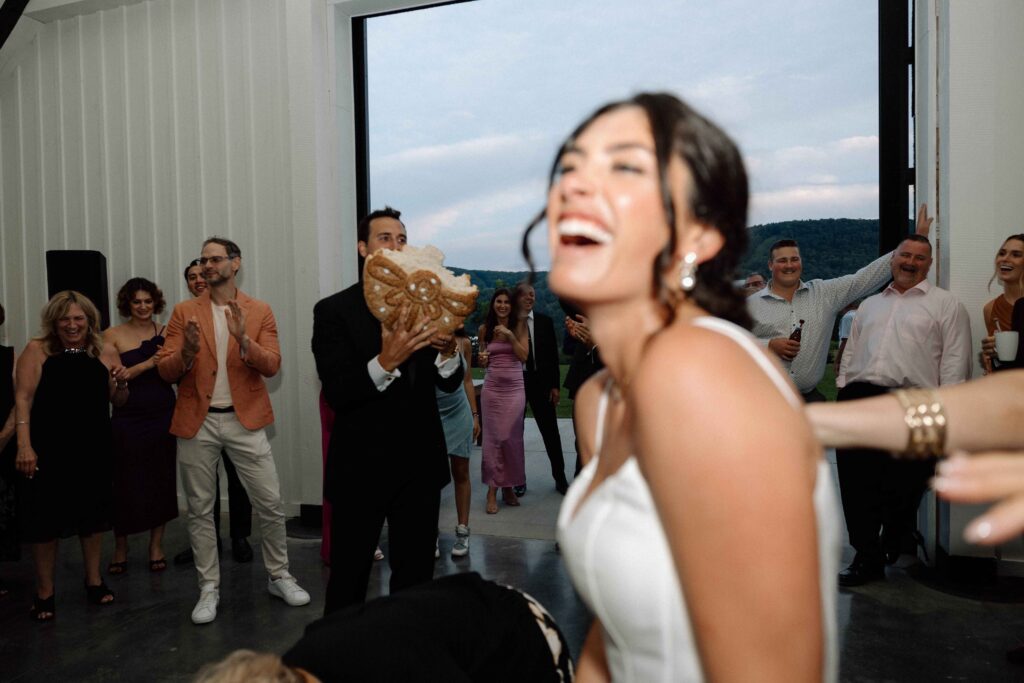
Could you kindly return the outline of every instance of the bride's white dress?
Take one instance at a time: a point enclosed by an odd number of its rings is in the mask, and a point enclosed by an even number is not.
[[[645,683],[704,680],[700,662],[673,560],[649,490],[634,457],[630,457],[616,472],[599,484],[579,508],[581,497],[589,490],[600,451],[608,393],[607,387],[599,405],[594,457],[575,479],[565,498],[558,518],[558,537],[563,557],[576,589],[602,625],[605,650],[613,681]],[[840,511],[828,463],[820,462],[812,499],[816,516],[825,653],[822,681],[835,681],[837,676],[836,584],[841,545]],[[803,402],[746,330],[717,318],[700,317],[693,324],[725,335],[746,350],[796,410],[803,410]],[[738,645],[736,656],[743,657],[743,648]]]

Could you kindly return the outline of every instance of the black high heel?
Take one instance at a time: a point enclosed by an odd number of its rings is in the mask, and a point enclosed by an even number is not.
[[[108,588],[102,580],[99,585],[91,586],[85,583],[85,589],[88,601],[93,604],[98,605],[108,605],[113,604],[114,592]],[[103,599],[109,596],[112,599],[108,601]]]
[[[34,598],[32,607],[30,609],[30,618],[39,623],[51,621],[55,618],[55,594],[51,594],[47,599],[39,598],[38,595]]]

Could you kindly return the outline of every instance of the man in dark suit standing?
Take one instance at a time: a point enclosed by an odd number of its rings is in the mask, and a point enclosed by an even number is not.
[[[441,335],[424,319],[405,331],[406,309],[393,333],[384,329],[366,306],[362,281],[315,304],[312,349],[326,400],[336,415],[328,452],[324,492],[332,507],[331,530],[331,569],[324,614],[364,601],[375,548],[385,519],[388,524],[391,593],[432,579],[440,491],[450,480],[447,451],[435,398],[435,385],[452,392],[463,382],[453,337]],[[360,259],[379,249],[403,250],[407,236],[398,211],[387,206],[364,217],[357,226]]]
[[[557,492],[564,494],[569,486],[564,471],[564,459],[555,409],[560,399],[560,380],[558,346],[553,323],[550,317],[533,310],[536,298],[535,289],[529,283],[521,283],[516,286],[514,294],[517,299],[519,313],[526,317],[529,336],[529,354],[524,367],[524,374],[526,397],[540,431],[550,463],[552,474]]]

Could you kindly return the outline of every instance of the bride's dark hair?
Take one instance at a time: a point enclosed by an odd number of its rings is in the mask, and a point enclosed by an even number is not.
[[[747,246],[748,180],[739,150],[726,133],[675,96],[667,93],[641,93],[629,99],[609,103],[601,107],[579,125],[562,145],[550,171],[549,183],[554,184],[560,158],[590,124],[602,115],[624,107],[640,107],[647,116],[654,139],[662,199],[669,232],[668,241],[655,260],[652,286],[656,297],[666,308],[671,320],[676,293],[662,280],[662,273],[668,272],[673,263],[676,246],[676,219],[680,211],[688,208],[696,220],[713,228],[723,235],[724,246],[713,258],[699,266],[695,288],[686,295],[709,313],[749,329],[752,325],[745,299],[732,284],[739,261]],[[690,172],[692,185],[687,207],[675,207],[668,180],[668,165],[673,154],[679,156]],[[528,245],[529,233],[546,217],[543,209],[527,228],[522,240],[522,250],[532,272],[533,264]]]

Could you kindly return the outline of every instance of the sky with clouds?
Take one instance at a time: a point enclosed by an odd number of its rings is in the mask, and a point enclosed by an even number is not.
[[[544,206],[547,173],[559,144],[575,125],[602,103],[648,89],[675,92],[718,123],[740,144],[752,182],[750,225],[782,220],[833,217],[874,218],[878,216],[877,3],[845,0],[478,0],[373,18],[367,22],[371,192],[371,206],[391,205],[402,210],[411,244],[435,244],[447,254],[446,264],[465,268],[523,270],[519,244],[524,225]],[[540,235],[534,243],[540,268],[546,267],[547,259]]]

